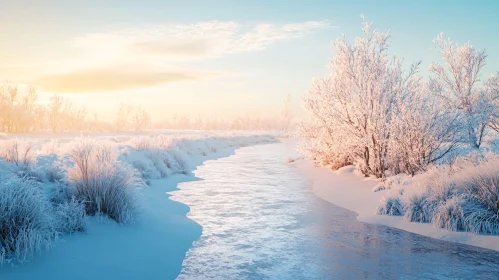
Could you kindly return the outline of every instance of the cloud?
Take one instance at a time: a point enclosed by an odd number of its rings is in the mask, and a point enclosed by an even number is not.
[[[107,32],[89,33],[74,39],[71,44],[85,54],[118,58],[117,57],[132,59],[136,57],[148,57],[168,59],[196,59],[221,56],[225,54],[230,54],[262,50],[277,42],[301,37],[314,31],[330,26],[328,22],[311,21],[287,24],[271,24],[267,23],[250,26],[232,22],[209,21],[192,24],[176,24],[162,25],[139,29],[135,28]]]
[[[328,22],[321,22],[312,21],[308,22],[281,25],[267,24],[260,24],[256,26],[249,31],[238,36],[235,39],[228,49],[231,53],[254,51],[262,50],[274,43],[279,41],[297,38],[301,37],[311,32],[328,26]]]
[[[38,67],[44,71],[43,75],[30,74],[29,76],[41,77],[31,83],[42,87],[44,91],[71,93],[78,93],[123,90],[143,88],[178,81],[193,81],[213,77],[229,77],[228,73],[218,71],[172,70],[165,69],[165,65],[177,65],[186,60],[192,61],[220,57],[226,55],[263,50],[277,42],[302,37],[317,30],[331,26],[326,22],[314,21],[285,24],[274,24],[266,23],[246,25],[230,21],[210,21],[191,24],[171,24],[150,26],[145,28],[130,28],[118,30],[89,33],[70,39],[69,44],[71,57],[65,59],[47,61],[45,65]],[[4,71],[0,67],[0,72],[7,72],[21,76],[31,69],[24,69]]]
[[[209,56],[210,52],[210,42],[206,40],[196,39],[185,39],[171,42],[159,41],[154,41],[138,42],[131,45],[131,51],[137,54],[160,56],[167,58],[201,58]]]
[[[118,67],[98,69],[83,70],[72,72],[59,74],[55,74],[44,76],[34,82],[36,84],[42,87],[44,91],[73,93],[109,91],[142,88],[149,87],[172,82],[196,80],[220,76],[222,73],[217,72],[189,70],[160,70],[152,68],[128,66],[129,67]]]

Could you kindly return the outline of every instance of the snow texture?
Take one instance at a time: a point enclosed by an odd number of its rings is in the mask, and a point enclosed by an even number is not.
[[[347,166],[334,171],[329,168],[315,166],[311,160],[301,160],[291,163],[296,167],[298,172],[307,177],[312,183],[314,193],[328,202],[353,211],[358,214],[357,219],[364,222],[386,225],[419,234],[443,240],[457,242],[490,249],[499,250],[499,237],[488,234],[497,232],[496,222],[497,214],[490,202],[496,194],[488,192],[494,192],[496,188],[494,184],[488,184],[482,188],[482,182],[491,182],[496,177],[498,164],[495,155],[489,165],[487,160],[480,165],[474,165],[473,160],[469,159],[458,165],[465,165],[468,171],[457,172],[455,176],[450,179],[447,173],[440,173],[437,180],[431,179],[434,183],[430,190],[420,185],[428,173],[399,179],[399,183],[394,183],[388,188],[380,188],[381,180],[374,177],[365,177],[357,171],[354,166]],[[449,190],[449,182],[455,182],[455,186],[463,193],[459,196],[451,195],[455,192]],[[381,189],[374,193],[373,189]],[[377,214],[390,214],[394,216]]]
[[[185,134],[174,133],[141,135],[111,135],[98,138],[83,137],[74,139],[41,138],[13,139],[0,140],[0,208],[5,210],[0,213],[0,262],[15,267],[29,260],[46,249],[58,249],[61,243],[56,240],[65,239],[81,250],[82,246],[90,247],[86,242],[107,242],[114,244],[110,239],[123,240],[115,237],[123,232],[137,231],[137,235],[158,233],[158,237],[171,229],[171,221],[157,220],[161,216],[173,218],[177,215],[186,222],[185,214],[175,209],[175,203],[167,203],[164,189],[157,185],[168,184],[175,186],[181,175],[186,180],[192,178],[191,171],[206,159],[227,155],[238,147],[278,141],[274,136],[227,133],[214,133],[208,134],[194,132]],[[170,250],[180,256],[179,251],[184,251],[188,243],[180,242],[178,247],[169,243],[159,247],[164,252]],[[41,259],[36,258],[30,261],[37,267]],[[78,234],[83,231],[87,231],[88,239]],[[115,228],[113,223],[126,225]],[[187,235],[197,235],[197,229]],[[159,184],[155,179],[167,180]],[[63,246],[62,251],[71,247]],[[72,235],[79,235],[75,240]]]

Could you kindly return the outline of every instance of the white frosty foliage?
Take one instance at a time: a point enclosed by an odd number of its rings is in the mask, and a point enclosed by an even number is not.
[[[400,216],[404,215],[404,209],[403,205],[400,200],[400,197],[396,196],[398,197],[382,197],[381,204],[378,208],[376,212],[379,215],[383,215]]]
[[[480,155],[474,154],[467,158],[463,158],[449,165],[434,167],[428,171],[420,181],[420,186],[412,186],[422,188],[422,192],[413,194],[401,199],[405,221],[412,222],[432,223],[436,227],[443,228],[454,231],[466,231],[478,234],[499,234],[499,156],[492,153]],[[387,215],[398,215],[397,211],[392,211],[393,205],[398,206],[395,201],[398,197],[383,200],[376,213]]]
[[[164,177],[178,173],[188,174],[193,169],[192,162],[199,163],[195,157],[214,153],[225,148],[243,146],[262,143],[276,142],[276,138],[269,136],[237,136],[224,133],[223,137],[203,135],[156,135],[144,137],[117,137],[111,140],[101,139],[52,140],[33,143],[17,139],[4,141],[0,141],[0,250],[0,264],[27,261],[34,254],[45,248],[49,248],[58,235],[76,232],[85,230],[86,215],[105,215],[121,223],[129,223],[135,220],[138,206],[136,198],[138,186],[143,184],[138,175],[151,179]],[[138,172],[131,165],[144,169]]]
[[[71,233],[81,231],[83,231],[85,227],[85,204],[76,200],[74,197],[70,200],[59,204],[54,207],[55,224],[55,228],[58,232],[65,233]]]
[[[434,41],[436,47],[442,55],[445,65],[436,64],[430,65],[430,71],[434,74],[431,80],[431,89],[443,100],[444,100],[449,108],[459,113],[463,132],[470,146],[479,148],[482,143],[486,132],[486,127],[490,125],[493,121],[493,117],[497,114],[497,107],[494,101],[498,99],[499,93],[495,87],[497,77],[491,77],[484,88],[479,86],[480,78],[482,69],[485,65],[487,56],[484,50],[478,51],[469,43],[460,46],[448,39],[444,39],[442,32]]]
[[[32,256],[43,249],[49,248],[56,236],[55,232],[52,227],[53,223],[53,219],[51,216],[51,206],[37,183],[31,180],[10,175],[1,175],[0,180],[0,261],[2,263],[7,260],[14,260],[20,262],[26,261]]]
[[[371,23],[363,23],[364,36],[356,39],[352,45],[345,36],[334,43],[335,55],[330,65],[330,76],[316,80],[308,94],[304,99],[305,106],[310,114],[310,120],[301,125],[302,147],[312,158],[322,164],[329,165],[336,169],[345,165],[354,164],[366,175],[385,176],[386,171],[403,172],[413,174],[435,161],[454,149],[458,140],[457,135],[457,114],[446,110],[443,102],[432,102],[432,92],[427,84],[417,75],[419,63],[414,64],[406,74],[402,69],[402,60],[397,58],[390,59],[387,54],[389,34],[373,31]]]
[[[6,161],[11,163],[20,168],[29,166],[34,161],[33,148],[33,144],[30,142],[22,140],[15,139],[13,140],[0,141],[0,157],[3,157]]]
[[[140,174],[143,179],[147,182],[151,179],[157,179],[167,177],[174,174],[188,174],[193,170],[190,161],[191,157],[201,156],[205,157],[211,154],[216,153],[219,149],[252,145],[262,143],[271,143],[277,140],[271,136],[250,136],[228,137],[187,138],[168,137],[165,135],[156,135],[154,136],[136,137],[125,142],[132,147],[126,147],[126,151],[122,156],[123,160],[132,164]]]
[[[81,140],[73,145],[75,145],[70,154],[70,158],[74,163],[74,167],[67,170],[67,178],[76,188],[77,198],[85,202],[85,207],[87,214],[92,215],[103,213],[120,223],[128,223],[134,220],[136,212],[135,189],[139,182],[134,170],[124,163],[117,160],[117,154],[115,147],[97,144],[93,141],[89,140]]]
[[[25,140],[17,139],[11,139],[13,140],[0,141],[0,168],[9,170],[21,178],[28,178],[36,180],[40,182],[44,181],[45,175],[36,168],[35,160],[34,143]]]

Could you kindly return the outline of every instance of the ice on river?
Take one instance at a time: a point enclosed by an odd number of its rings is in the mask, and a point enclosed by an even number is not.
[[[187,253],[179,279],[386,279],[493,279],[499,275],[499,252],[492,251],[433,239],[387,227],[362,223],[356,220],[354,213],[321,200],[312,193],[309,182],[295,172],[293,167],[284,163],[290,152],[284,144],[270,144],[239,149],[233,156],[207,162],[195,171],[195,175],[203,180],[180,183],[178,191],[173,192],[172,199],[189,205],[191,210],[188,217],[203,226],[201,237]]]

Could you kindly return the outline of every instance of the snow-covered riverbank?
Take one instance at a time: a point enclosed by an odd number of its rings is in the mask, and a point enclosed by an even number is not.
[[[150,185],[141,187],[138,193],[137,202],[139,209],[136,222],[130,225],[122,225],[103,217],[86,217],[85,232],[62,235],[49,251],[44,250],[27,262],[20,264],[16,263],[16,268],[6,264],[0,269],[0,279],[41,279],[46,277],[52,279],[174,279],[180,271],[185,254],[195,240],[201,235],[201,226],[186,217],[190,207],[169,199],[169,192],[176,190],[179,182],[199,180],[190,172],[205,161],[229,156],[239,147],[279,141],[272,136],[240,136],[220,137],[215,135],[205,138],[198,136],[193,139],[182,139],[172,140],[171,148],[160,150],[155,147],[141,145],[153,144],[154,139],[143,138],[129,139],[114,145],[123,152],[119,159],[139,169],[140,176]],[[159,153],[168,153],[172,158],[171,166],[161,166],[155,157],[165,156]],[[57,145],[56,153],[63,153],[64,149]],[[44,182],[43,186],[49,186],[51,182]],[[180,158],[182,167],[176,165]],[[44,152],[44,145],[38,146]],[[53,145],[49,141],[46,145]],[[39,157],[47,157],[40,154]]]
[[[240,147],[276,141],[274,137],[252,137],[214,141],[205,148],[207,142],[201,139],[188,145],[177,146],[186,154],[189,166],[184,173],[175,173],[160,179],[150,178],[150,185],[140,189],[138,201],[140,211],[135,224],[123,225],[104,217],[86,217],[86,231],[62,236],[53,248],[16,267],[5,265],[0,270],[0,279],[160,279],[175,279],[181,272],[180,279],[202,278],[210,275],[216,278],[323,279],[330,276],[342,279],[355,279],[366,277],[381,278],[434,275],[450,278],[483,274],[481,279],[488,279],[498,271],[496,252],[436,240],[386,227],[356,222],[354,213],[326,202],[312,194],[308,180],[314,179],[327,184],[313,183],[313,192],[340,206],[358,212],[372,213],[381,194],[370,191],[377,181],[370,179],[365,180],[346,169],[334,173],[326,169],[316,168],[302,159],[293,164],[303,176],[297,173],[295,168],[287,164],[285,159],[300,157],[289,139],[283,139],[284,144],[263,145],[236,150]],[[148,163],[149,156],[139,157],[144,151],[127,152],[128,160],[142,161],[141,166],[154,167],[154,160]],[[354,192],[373,195],[360,203]],[[352,192],[339,191],[351,185]],[[154,175],[154,170],[143,173]],[[442,261],[446,263],[446,267],[439,266]],[[332,181],[334,192],[329,188]],[[193,169],[197,177],[190,174]]]
[[[373,188],[379,185],[379,180],[371,178],[366,178],[356,172],[354,166],[348,166],[335,171],[322,167],[315,167],[311,161],[307,160],[298,160],[292,163],[297,169],[299,173],[306,177],[312,182],[314,193],[323,199],[331,203],[358,213],[357,219],[364,222],[384,225],[401,229],[407,231],[442,240],[461,243],[499,251],[499,236],[478,235],[466,232],[454,232],[434,227],[430,224],[418,223],[411,223],[404,221],[402,217],[380,215],[376,215],[376,210],[383,196],[387,196],[387,192],[383,191],[373,192]],[[291,140],[285,143],[289,145],[296,144]]]

